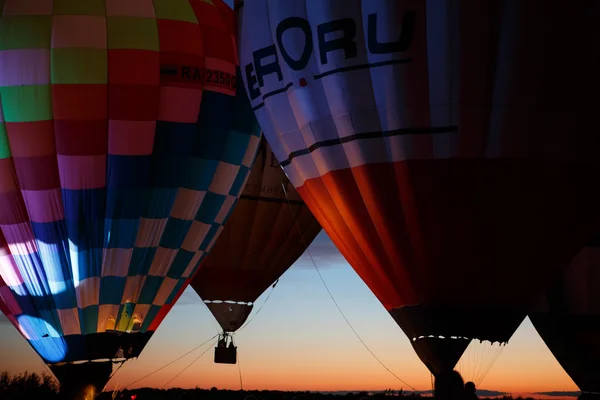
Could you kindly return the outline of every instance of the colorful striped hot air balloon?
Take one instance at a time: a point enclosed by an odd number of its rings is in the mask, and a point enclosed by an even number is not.
[[[557,0],[497,1],[461,0],[331,0],[311,1],[247,0],[238,3],[240,66],[247,91],[263,132],[290,180],[334,243],[403,329],[426,364],[435,374],[452,368],[471,338],[506,343],[525,316],[527,302],[542,292],[553,273],[565,266],[598,228],[600,193],[593,184],[600,171],[600,144],[597,133],[597,110],[600,105],[600,56],[598,23],[600,2],[569,4]]]
[[[253,308],[253,304],[263,292],[283,275],[304,252],[320,231],[321,227],[289,181],[264,138],[242,194],[223,231],[211,252],[203,261],[192,281],[191,285],[203,300],[225,333],[223,339],[239,329],[245,323]],[[230,347],[232,352],[222,351],[225,360],[235,363],[235,347]],[[215,360],[220,361],[220,348],[217,348]]]
[[[0,265],[0,274],[8,286],[2,290],[2,299],[11,312],[11,320],[61,381],[64,391],[76,393],[89,383],[101,389],[109,378],[112,362],[138,356],[220,233],[244,185],[261,136],[242,88],[236,97],[236,51],[232,10],[220,0],[108,0],[86,1],[56,0],[3,0],[0,7],[0,229],[7,242],[8,254]]]

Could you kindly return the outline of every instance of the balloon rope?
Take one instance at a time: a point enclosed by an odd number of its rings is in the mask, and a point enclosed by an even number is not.
[[[312,263],[321,281],[335,306],[338,310],[345,321],[354,334],[366,349],[380,365],[399,381],[407,386],[415,392],[420,392],[398,376],[381,361],[368,346],[360,336],[347,318],[337,302],[325,281],[314,259],[306,241],[303,233],[296,221],[296,219],[291,206],[286,188],[282,181],[282,187],[287,201],[288,207],[293,218],[307,252]]]
[[[164,388],[170,383],[178,377],[190,367],[205,354],[213,347],[211,347],[210,346],[206,349],[196,358],[182,370],[177,374],[170,380],[164,384],[162,388]],[[218,342],[213,343],[216,345],[217,343]]]
[[[121,362],[119,366],[110,376],[109,381],[115,377],[115,376],[123,366],[128,360],[124,360],[126,361]]]
[[[269,293],[261,305],[248,321],[241,327],[235,332],[238,333],[252,322],[253,319],[258,315],[265,305],[271,296],[275,287],[279,281],[279,278],[271,287],[271,289]]]
[[[172,361],[161,367],[148,374],[137,380],[123,387],[123,389],[126,389],[135,384],[163,369],[176,362],[200,348],[210,341],[218,336],[218,334],[217,334],[202,343],[186,353]]]
[[[237,362],[239,375],[240,385],[240,390],[243,391],[243,384],[242,373],[239,354],[238,352],[237,357]]]

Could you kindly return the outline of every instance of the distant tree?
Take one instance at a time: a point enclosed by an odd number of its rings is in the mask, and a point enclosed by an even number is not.
[[[40,375],[35,373],[30,373],[27,371],[21,374],[14,376],[5,371],[0,374],[0,399],[6,400],[45,399],[52,400],[57,398],[58,394],[58,386],[52,376],[44,372]]]

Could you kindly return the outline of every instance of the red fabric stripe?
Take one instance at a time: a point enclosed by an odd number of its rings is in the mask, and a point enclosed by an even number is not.
[[[230,39],[231,34],[222,30],[208,26],[201,26],[202,36],[204,38],[204,49],[206,57],[214,58],[232,63],[234,63],[236,58],[235,49]]]
[[[74,121],[56,120],[54,124],[56,132],[56,153],[63,155],[97,155],[106,154],[107,150],[107,120],[89,121]]]
[[[235,26],[235,15],[234,10],[225,3],[221,1],[216,1],[218,2],[214,2],[215,7],[217,8],[224,22],[228,27]],[[191,3],[194,8],[196,3],[203,3],[203,0],[191,0]]]
[[[204,51],[203,42],[210,39],[202,36],[202,32],[197,24],[187,22],[171,20],[161,20],[157,20],[160,45],[161,52],[172,52],[199,55],[203,55]]]
[[[309,180],[298,190],[331,238],[360,275],[388,309],[413,304],[463,304],[516,305],[523,304],[540,290],[553,274],[568,263],[586,240],[600,229],[600,216],[594,212],[600,199],[600,193],[588,185],[600,171],[571,165],[510,160],[453,159],[399,162],[393,164],[393,174],[389,164],[371,165],[331,172],[320,178]]]
[[[160,81],[159,65],[160,59],[159,52],[144,50],[127,50],[118,49],[114,50],[108,50],[108,79],[110,84],[117,85],[121,84],[130,85],[158,85]]]
[[[6,123],[6,127],[12,155],[14,157],[31,157],[55,154],[54,125],[52,120],[27,122],[11,123]]]
[[[185,290],[191,282],[191,278],[188,278],[175,297],[172,303],[166,304],[161,308],[152,322],[148,328],[148,331],[154,331],[157,329],[169,312],[177,302]]]
[[[52,89],[53,107],[55,119],[70,120],[96,120],[105,119],[107,115],[107,86],[102,84],[53,84]]]
[[[58,172],[57,159],[56,155],[27,158],[13,158],[20,189],[25,190],[47,190],[61,187]]]
[[[15,192],[19,191],[18,182],[16,177],[16,173],[12,158],[5,158],[0,160],[0,193],[8,193]]]
[[[142,121],[156,120],[158,115],[160,86],[138,85],[110,85],[109,92],[109,118],[113,120]]]
[[[210,4],[202,0],[191,0],[190,3],[195,13],[197,19],[200,26],[210,26],[218,29],[226,33],[233,25],[233,11],[228,7],[231,11],[229,19],[224,18],[224,14],[220,7],[216,6],[220,2],[215,2],[215,5]],[[210,36],[204,36],[205,40],[211,40]],[[230,23],[227,26],[226,23]]]
[[[14,191],[12,192],[8,192],[0,193],[0,225],[11,225],[20,224],[29,221],[29,217],[20,191]]]

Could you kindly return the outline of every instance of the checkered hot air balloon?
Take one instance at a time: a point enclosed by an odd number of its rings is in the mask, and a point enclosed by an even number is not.
[[[563,268],[598,229],[600,193],[594,184],[600,171],[600,146],[597,115],[600,104],[600,29],[600,2],[580,2],[566,6],[561,0],[354,0],[296,0],[238,0],[240,66],[247,91],[263,132],[287,175],[331,239],[409,337],[419,356],[435,374],[452,368],[472,338],[506,343],[525,316],[527,303],[541,293],[553,275]]]
[[[0,289],[3,310],[62,383],[63,391],[76,391],[90,384],[100,389],[107,383],[113,362],[138,356],[185,287],[219,234],[243,187],[259,144],[260,132],[242,88],[236,97],[236,51],[232,10],[220,0],[0,0],[0,226],[4,255],[0,267],[0,274],[6,285]]]

